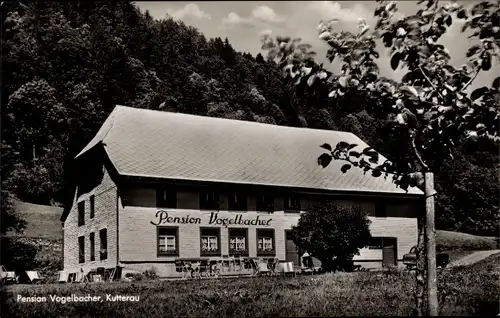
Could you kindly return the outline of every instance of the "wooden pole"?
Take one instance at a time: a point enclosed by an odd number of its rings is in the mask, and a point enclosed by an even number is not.
[[[424,245],[425,241],[425,215],[419,215],[417,221],[418,219],[418,234],[416,259],[416,294],[415,292],[416,302],[415,315],[420,317],[424,316],[424,301],[425,281],[424,277],[425,269],[426,262],[425,261]]]
[[[436,252],[435,231],[435,219],[434,196],[436,192],[434,188],[433,172],[425,172],[425,185],[426,207],[426,224],[425,228],[427,264],[427,293],[428,315],[431,316],[438,316],[437,280]]]

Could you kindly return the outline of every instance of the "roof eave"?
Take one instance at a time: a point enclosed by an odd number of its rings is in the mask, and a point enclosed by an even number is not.
[[[134,179],[147,182],[159,182],[163,181],[178,182],[185,182],[201,184],[204,183],[217,183],[231,185],[259,186],[292,189],[295,191],[310,192],[337,193],[356,193],[362,195],[376,195],[393,196],[404,197],[419,198],[424,196],[424,193],[413,193],[409,192],[403,193],[399,192],[387,191],[359,189],[322,188],[302,187],[294,185],[264,183],[246,182],[225,180],[205,179],[193,179],[178,177],[157,176],[128,173],[120,173],[121,176],[127,179]]]

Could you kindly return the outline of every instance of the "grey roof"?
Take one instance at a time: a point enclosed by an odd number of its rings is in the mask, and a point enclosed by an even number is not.
[[[317,159],[324,151],[319,146],[326,142],[334,146],[340,141],[358,144],[357,148],[362,149],[369,146],[352,133],[324,130],[297,128],[243,121],[150,110],[121,106],[116,106],[96,135],[77,157],[102,142],[111,161],[120,175],[134,176],[261,185],[343,191],[376,192],[407,194],[404,190],[398,188],[391,182],[391,178],[375,178],[354,167],[344,174],[339,169],[345,162],[334,160],[325,170],[317,164]],[[408,194],[424,194],[416,188],[410,188]],[[381,162],[386,159],[381,156]]]

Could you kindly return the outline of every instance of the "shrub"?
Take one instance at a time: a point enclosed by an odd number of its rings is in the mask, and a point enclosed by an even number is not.
[[[292,228],[293,239],[299,250],[306,251],[318,259],[322,262],[322,267],[325,271],[340,270],[352,270],[352,260],[354,256],[359,254],[359,249],[367,245],[371,237],[369,226],[370,222],[364,212],[358,206],[342,206],[330,201],[325,201],[314,205],[306,212],[302,214],[297,225]]]

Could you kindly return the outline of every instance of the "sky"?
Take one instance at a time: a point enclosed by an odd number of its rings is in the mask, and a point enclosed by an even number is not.
[[[269,33],[273,36],[281,35],[301,38],[303,42],[311,44],[320,57],[324,57],[328,46],[318,39],[317,26],[321,20],[327,21],[333,18],[339,19],[338,30],[357,31],[358,18],[364,18],[370,25],[374,26],[376,21],[373,15],[377,3],[372,1],[228,1],[184,2],[138,1],[137,6],[143,11],[148,10],[155,19],[162,19],[169,15],[182,21],[186,24],[195,27],[208,38],[215,37],[227,38],[235,50],[242,52],[248,52],[255,55],[261,51],[260,36],[264,33]],[[449,50],[452,57],[451,64],[457,67],[467,62],[465,55],[471,43],[466,34],[461,33],[462,20],[454,19],[450,29],[440,41]],[[406,71],[402,69],[392,70],[389,65],[388,52],[381,44],[378,48],[380,55],[379,64],[381,75],[398,80]],[[497,60],[489,72],[480,73],[472,87],[490,86],[494,78],[500,74],[500,66]],[[418,10],[417,1],[398,1],[399,12],[403,14],[412,14]],[[475,1],[464,1],[463,3],[472,3]]]

